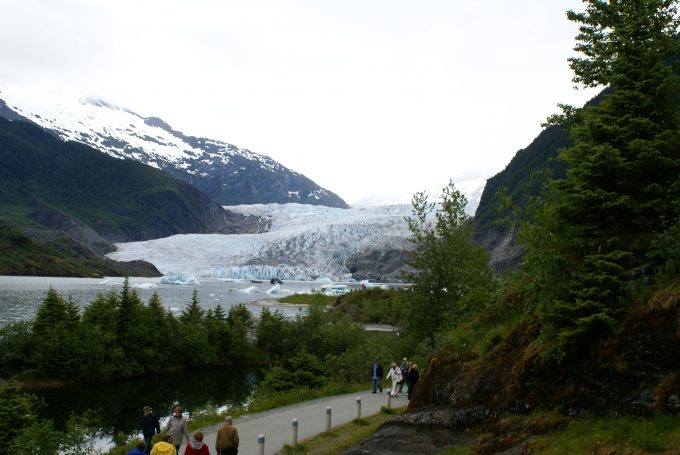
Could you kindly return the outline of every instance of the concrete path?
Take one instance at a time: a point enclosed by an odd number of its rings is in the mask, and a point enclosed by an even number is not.
[[[257,435],[262,433],[265,437],[265,447],[264,454],[272,455],[279,451],[286,444],[290,444],[292,439],[292,422],[294,418],[298,419],[298,442],[326,431],[326,407],[331,406],[331,428],[350,422],[356,418],[356,398],[361,398],[361,417],[367,417],[380,411],[381,407],[386,405],[388,389],[383,389],[383,393],[359,392],[318,399],[254,414],[241,416],[235,419],[235,425],[238,429],[240,440],[239,454],[248,455],[258,455]],[[210,449],[211,454],[215,454],[215,440],[217,431],[222,423],[200,429],[205,434],[204,441]],[[404,387],[404,392],[391,399],[391,408],[407,406],[408,402]]]

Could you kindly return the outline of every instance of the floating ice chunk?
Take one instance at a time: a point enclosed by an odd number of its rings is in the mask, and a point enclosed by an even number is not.
[[[133,288],[146,289],[153,289],[158,288],[158,284],[156,283],[144,282],[146,283],[140,283],[132,285]]]
[[[106,279],[96,284],[101,285],[102,285],[111,283],[112,279],[111,278],[107,278],[109,279]]]
[[[348,286],[344,284],[336,284],[332,283],[330,284],[325,284],[321,286],[321,289],[325,295],[339,295],[344,294],[348,292]]]
[[[270,288],[270,289],[266,291],[266,293],[271,294],[275,294],[280,292],[281,290],[281,285],[279,284],[275,284],[275,285]]]
[[[186,272],[169,272],[160,279],[159,283],[162,284],[188,285],[200,285],[200,282],[192,275]]]
[[[250,286],[250,287],[240,290],[239,292],[243,293],[250,294],[254,293],[259,292],[255,286]]]

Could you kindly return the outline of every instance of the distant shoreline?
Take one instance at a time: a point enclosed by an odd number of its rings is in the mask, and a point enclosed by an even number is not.
[[[279,306],[284,307],[308,307],[308,304],[301,304],[287,303],[281,302],[276,298],[266,298],[268,299],[263,299],[251,302],[248,302],[248,304],[253,305],[271,307],[275,307]]]

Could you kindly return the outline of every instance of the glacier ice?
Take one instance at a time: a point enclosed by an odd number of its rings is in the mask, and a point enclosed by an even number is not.
[[[159,283],[162,284],[187,285],[200,285],[200,282],[191,274],[187,272],[167,272],[160,278]]]
[[[117,250],[107,256],[115,260],[129,261],[135,259],[142,259],[152,263],[165,275],[177,270],[189,271],[196,277],[245,280],[251,279],[268,281],[273,277],[286,281],[351,281],[351,274],[346,265],[347,259],[366,250],[408,247],[409,232],[404,218],[411,215],[409,205],[385,206],[355,209],[343,209],[290,203],[286,204],[258,204],[226,207],[231,211],[271,219],[271,231],[259,234],[195,234],[179,235],[148,241],[116,244]]]

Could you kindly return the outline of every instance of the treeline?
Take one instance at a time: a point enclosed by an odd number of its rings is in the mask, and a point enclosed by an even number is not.
[[[331,370],[344,380],[359,381],[366,379],[365,367],[374,355],[383,355],[385,360],[392,359],[389,346],[371,346],[370,335],[356,327],[346,315],[314,306],[292,319],[265,308],[257,318],[242,304],[233,306],[227,311],[219,305],[213,309],[203,310],[195,290],[191,303],[177,317],[163,307],[160,297],[156,293],[144,304],[126,279],[121,291],[112,290],[97,297],[80,312],[76,304],[53,289],[49,290],[34,320],[12,324],[0,330],[0,375],[5,378],[16,377],[22,380],[58,379],[66,381],[93,380],[137,377],[175,368],[190,367],[220,367],[247,365],[279,366],[289,371],[305,372],[306,379],[296,378],[301,385],[317,386],[328,376],[324,371]]]

